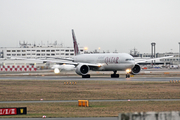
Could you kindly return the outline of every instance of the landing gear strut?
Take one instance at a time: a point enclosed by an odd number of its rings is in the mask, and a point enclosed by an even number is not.
[[[119,74],[115,74],[118,72],[116,71],[112,71],[115,73],[113,74],[111,74],[111,78],[119,78]]]

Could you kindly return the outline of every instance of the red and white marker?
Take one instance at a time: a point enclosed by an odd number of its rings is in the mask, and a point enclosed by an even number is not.
[[[43,99],[39,99],[42,101],[43,101]]]
[[[130,101],[130,99],[127,100]]]
[[[44,116],[43,114],[42,118],[46,118],[45,114]]]

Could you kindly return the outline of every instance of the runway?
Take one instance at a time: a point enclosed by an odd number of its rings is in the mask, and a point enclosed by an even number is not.
[[[64,80],[70,81],[85,80],[98,80],[113,81],[165,81],[176,80],[180,80],[180,78],[178,77],[152,77],[154,78],[148,77],[134,77],[128,78],[122,77],[118,78],[102,77],[97,77],[85,78],[81,78],[81,76],[2,76],[1,75],[0,80],[53,80],[66,81]]]
[[[129,102],[132,101],[130,102],[137,101],[135,102],[139,101],[137,102],[148,101],[180,101],[180,99],[130,99],[132,100],[128,99],[129,100],[125,99],[111,100],[106,100],[102,99],[104,100],[89,100],[89,102],[127,102],[127,101]],[[71,102],[77,102],[78,104],[78,100],[56,100],[54,101],[0,101],[0,104],[15,103],[56,103]]]

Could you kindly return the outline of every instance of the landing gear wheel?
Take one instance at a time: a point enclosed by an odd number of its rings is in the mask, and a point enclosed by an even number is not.
[[[119,78],[119,74],[111,74],[111,78]]]
[[[88,75],[82,75],[82,78],[90,78],[90,74],[86,74]]]
[[[126,78],[130,78],[130,74],[126,74]]]

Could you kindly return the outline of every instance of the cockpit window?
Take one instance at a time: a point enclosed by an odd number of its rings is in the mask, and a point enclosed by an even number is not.
[[[126,59],[126,61],[134,61],[134,59]]]

